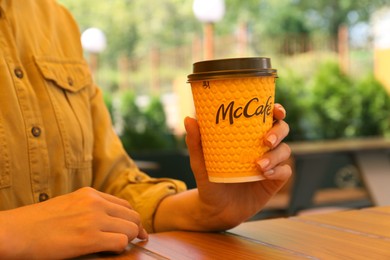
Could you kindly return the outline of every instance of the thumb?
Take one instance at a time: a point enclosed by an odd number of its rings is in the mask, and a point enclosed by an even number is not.
[[[205,165],[203,152],[201,142],[201,137],[198,123],[196,119],[187,116],[184,120],[184,125],[187,133],[186,138],[186,142],[190,157],[190,161],[192,170],[197,180],[202,176],[207,178],[206,166]]]

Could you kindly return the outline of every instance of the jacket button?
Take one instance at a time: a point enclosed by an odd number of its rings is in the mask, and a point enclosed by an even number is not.
[[[74,84],[74,82],[72,78],[70,77],[67,78],[69,86],[73,86]]]
[[[15,68],[14,73],[17,78],[22,79],[24,75],[24,74],[21,68]]]
[[[40,136],[42,131],[41,130],[39,127],[32,127],[31,132],[34,137],[38,137]]]
[[[39,202],[41,202],[45,201],[49,199],[49,197],[47,193],[40,193],[39,196]]]

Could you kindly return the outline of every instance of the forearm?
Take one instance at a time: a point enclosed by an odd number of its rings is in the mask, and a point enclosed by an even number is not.
[[[190,230],[192,225],[197,222],[197,218],[198,213],[196,209],[198,202],[196,197],[197,190],[189,190],[187,191],[170,196],[161,201],[155,214],[154,221],[154,230],[158,232],[176,230]],[[182,202],[186,201],[186,203]]]

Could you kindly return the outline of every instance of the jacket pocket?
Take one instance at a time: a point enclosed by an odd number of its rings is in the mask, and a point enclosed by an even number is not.
[[[61,135],[66,161],[66,166],[70,169],[90,168],[92,163],[93,141],[93,134],[90,102],[90,98],[92,89],[92,78],[90,74],[88,66],[84,60],[80,59],[62,59],[47,57],[35,57],[35,61],[46,82],[47,89],[55,112],[57,122]]]

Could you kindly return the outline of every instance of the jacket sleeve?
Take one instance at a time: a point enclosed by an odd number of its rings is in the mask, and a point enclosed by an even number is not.
[[[153,178],[140,171],[132,159],[128,156],[123,147],[119,138],[113,129],[110,117],[103,100],[101,90],[95,86],[91,91],[91,106],[93,125],[94,142],[93,155],[93,187],[101,191],[106,192],[127,200],[132,206],[141,216],[144,228],[149,232],[153,232],[153,218],[159,204],[165,197],[186,190],[185,184],[181,181],[165,178]]]

